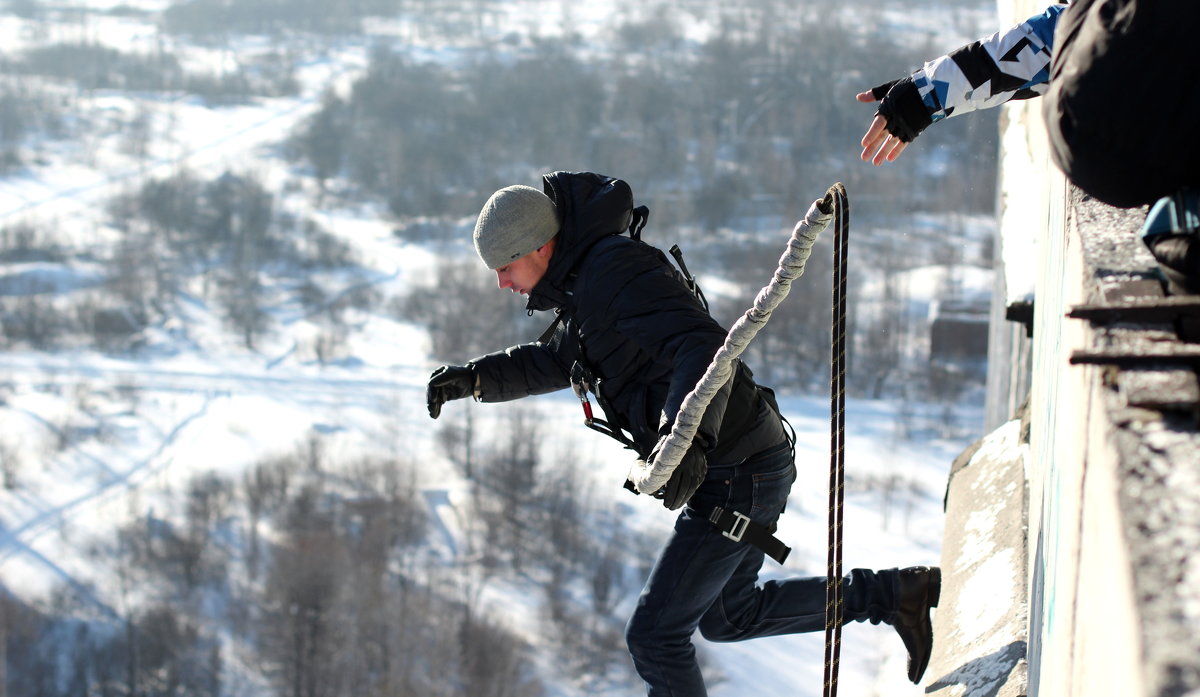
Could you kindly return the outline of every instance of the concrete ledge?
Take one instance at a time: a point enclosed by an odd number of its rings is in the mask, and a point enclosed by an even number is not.
[[[948,697],[1024,697],[1027,693],[1027,506],[1025,461],[1028,450],[1027,423],[1015,418],[999,427],[965,451],[954,463],[947,489],[945,528],[942,559],[943,584],[940,602],[934,617],[935,648],[926,677],[926,694]]]
[[[1106,649],[1113,654],[1137,652],[1141,670],[1140,694],[1156,697],[1177,697],[1200,694],[1200,549],[1200,408],[1195,400],[1198,378],[1192,365],[1168,364],[1135,368],[1111,368],[1100,373],[1103,412],[1095,413],[1094,420],[1102,421],[1118,455],[1112,474],[1127,558],[1131,600],[1135,608],[1135,631]],[[1115,209],[1073,192],[1071,209],[1081,242],[1080,249],[1091,283],[1089,300],[1099,304],[1121,300],[1122,289],[1146,280],[1158,284],[1156,266],[1137,233],[1146,213],[1144,209]],[[1164,348],[1196,348],[1178,340],[1174,324],[1145,321],[1094,327],[1090,334],[1091,348],[1138,354],[1161,353]]]

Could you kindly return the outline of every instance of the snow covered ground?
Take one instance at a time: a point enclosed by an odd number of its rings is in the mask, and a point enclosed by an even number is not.
[[[0,581],[9,592],[29,603],[47,602],[60,584],[72,587],[103,617],[119,616],[122,590],[115,572],[95,559],[94,548],[127,520],[149,516],[174,517],[172,492],[198,473],[235,475],[267,455],[293,449],[315,431],[345,458],[400,447],[413,464],[441,539],[429,541],[454,555],[463,536],[454,516],[464,489],[437,443],[424,404],[424,381],[438,362],[419,327],[380,314],[360,313],[340,360],[322,365],[300,350],[311,327],[302,316],[280,310],[278,328],[256,351],[247,351],[221,327],[213,309],[196,300],[181,304],[179,317],[146,333],[147,350],[134,359],[110,356],[85,347],[53,353],[10,351],[0,354],[0,454],[16,467],[13,486],[0,490]],[[80,249],[108,244],[118,236],[100,212],[110,196],[183,167],[210,176],[229,169],[257,171],[270,186],[282,187],[287,167],[276,154],[280,140],[316,108],[325,87],[352,79],[367,63],[366,37],[313,57],[300,69],[301,94],[215,109],[188,98],[105,93],[77,96],[84,117],[100,124],[107,114],[147,113],[154,134],[146,157],[131,156],[119,129],[101,130],[86,143],[60,142],[44,160],[0,181],[0,226],[33,220],[54,225],[63,242]],[[850,400],[848,418],[845,568],[938,563],[943,489],[951,460],[978,431],[982,416],[973,409],[896,402]],[[828,403],[823,397],[783,395],[780,403],[799,436],[800,476],[778,534],[794,550],[785,568],[767,561],[766,577],[824,574]],[[823,637],[811,635],[701,648],[714,697],[821,694]],[[436,255],[427,248],[397,242],[389,222],[373,210],[314,210],[309,190],[280,193],[282,204],[314,215],[367,259],[365,281],[387,296],[427,281]],[[582,427],[577,400],[568,394],[531,399],[519,407],[533,410],[557,434],[546,447],[572,442],[582,461],[596,463],[596,497],[608,497],[643,530],[665,534],[675,517],[647,498],[635,499],[619,487],[629,463],[629,453]],[[920,695],[905,678],[905,651],[891,628],[853,624],[843,634],[841,685],[846,695]],[[126,17],[98,17],[84,29],[6,17],[0,24],[0,39],[11,51],[28,42],[85,30],[89,37],[129,48],[152,40],[148,28]],[[83,264],[3,264],[0,292],[15,293],[32,278],[40,291],[67,295],[95,284],[100,271]],[[538,3],[512,3],[512,16],[493,16],[497,28],[539,21],[539,32],[553,32],[568,21],[581,31],[601,31],[604,16],[586,3],[565,17],[537,11]],[[634,685],[598,693],[561,679],[548,664],[542,677],[552,697],[638,694]],[[442,420],[461,418],[463,409],[474,409],[487,429],[503,428],[502,408],[454,402]],[[489,599],[497,610],[516,607],[530,598],[501,588]],[[633,607],[634,593],[622,599],[618,613]],[[402,27],[379,26],[379,32],[408,32]],[[197,62],[221,58],[196,51]],[[238,697],[263,697],[247,688]],[[526,636],[536,646],[546,638]]]
[[[86,590],[100,612],[116,617],[117,579],[88,553],[121,521],[141,515],[176,517],[179,511],[162,510],[174,488],[199,473],[235,474],[264,455],[290,448],[314,429],[333,434],[345,453],[383,448],[388,430],[401,433],[410,457],[422,467],[418,477],[444,540],[430,540],[454,550],[459,541],[452,513],[463,484],[446,475],[452,469],[435,447],[423,402],[424,379],[432,363],[411,350],[391,363],[312,373],[291,366],[268,367],[252,360],[222,364],[179,361],[125,363],[84,353],[70,356],[5,355],[2,365],[17,385],[0,412],[5,439],[15,437],[25,458],[51,452],[61,430],[88,426],[71,422],[75,399],[86,399],[113,434],[103,441],[62,451],[22,469],[20,487],[0,494],[3,534],[0,538],[0,576],[11,591],[28,601],[44,600],[58,583]],[[896,403],[851,400],[848,413],[845,565],[877,568],[938,563],[941,535],[941,500],[949,463],[965,443],[923,435],[899,438],[897,423],[905,418]],[[785,568],[768,561],[765,578],[824,574],[828,451],[828,405],[823,398],[793,397],[782,400],[786,415],[799,434],[798,461],[802,470],[778,536],[795,549]],[[746,684],[760,684],[762,695],[820,694],[823,644],[819,635],[778,638],[701,648],[715,684],[712,695],[742,695]],[[636,519],[635,529],[667,531],[674,517],[649,499],[635,499],[617,486],[629,464],[628,454],[582,427],[575,398],[563,395],[531,399],[524,405],[553,423],[558,438],[576,441],[584,458],[598,462],[596,496],[608,496]],[[890,628],[852,624],[843,634],[842,685],[852,694],[920,694],[904,677],[905,651]],[[136,408],[123,401],[118,385],[137,385]],[[485,406],[453,402],[442,418],[455,418],[457,409],[490,410]],[[497,608],[512,607],[513,597],[494,597]],[[586,694],[561,685],[559,695]],[[896,475],[890,500],[884,482]],[[620,604],[631,609],[632,594]]]

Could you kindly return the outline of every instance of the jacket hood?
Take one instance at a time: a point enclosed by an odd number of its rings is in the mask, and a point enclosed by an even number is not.
[[[569,278],[593,245],[603,238],[624,232],[632,221],[633,197],[631,188],[623,180],[599,174],[563,172],[558,171],[543,176],[544,192],[554,203],[560,226],[554,253],[543,277],[531,292],[527,306],[528,311],[547,310],[565,307],[570,297]]]

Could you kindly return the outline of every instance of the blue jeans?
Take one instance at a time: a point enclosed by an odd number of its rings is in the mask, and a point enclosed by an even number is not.
[[[784,634],[823,631],[825,626],[826,577],[799,578],[756,583],[765,554],[754,546],[729,539],[695,509],[707,511],[712,504],[749,515],[754,522],[771,527],[782,512],[797,474],[790,448],[785,442],[734,466],[712,468],[689,506],[683,510],[647,581],[626,630],[626,640],[636,668],[646,684],[649,697],[703,697],[707,695],[691,639],[697,628],[708,641],[727,642]],[[895,609],[894,579],[889,573],[854,569],[843,585],[845,621],[891,622]]]

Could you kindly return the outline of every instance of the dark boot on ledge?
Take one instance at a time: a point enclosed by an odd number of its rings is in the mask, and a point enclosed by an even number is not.
[[[1159,264],[1160,271],[1167,282],[1167,292],[1171,295],[1193,295],[1200,294],[1200,232],[1189,234],[1163,234],[1145,238],[1146,243],[1155,259]]]
[[[915,684],[919,684],[929,662],[932,650],[933,634],[929,609],[938,605],[941,586],[941,572],[939,568],[918,566],[896,570],[895,588],[897,607],[895,617],[891,623],[902,640],[908,652],[908,677]]]
[[[1200,295],[1200,189],[1185,188],[1170,196],[1162,198],[1152,207],[1142,228],[1143,240],[1158,263],[1159,271],[1166,283],[1166,294],[1171,295]],[[1175,324],[1179,337],[1186,342],[1200,343],[1200,318],[1190,315],[1178,317]]]
[[[1143,240],[1156,260],[1167,283],[1168,295],[1189,295],[1200,294],[1200,189],[1185,188],[1156,202],[1149,212],[1142,229]]]

